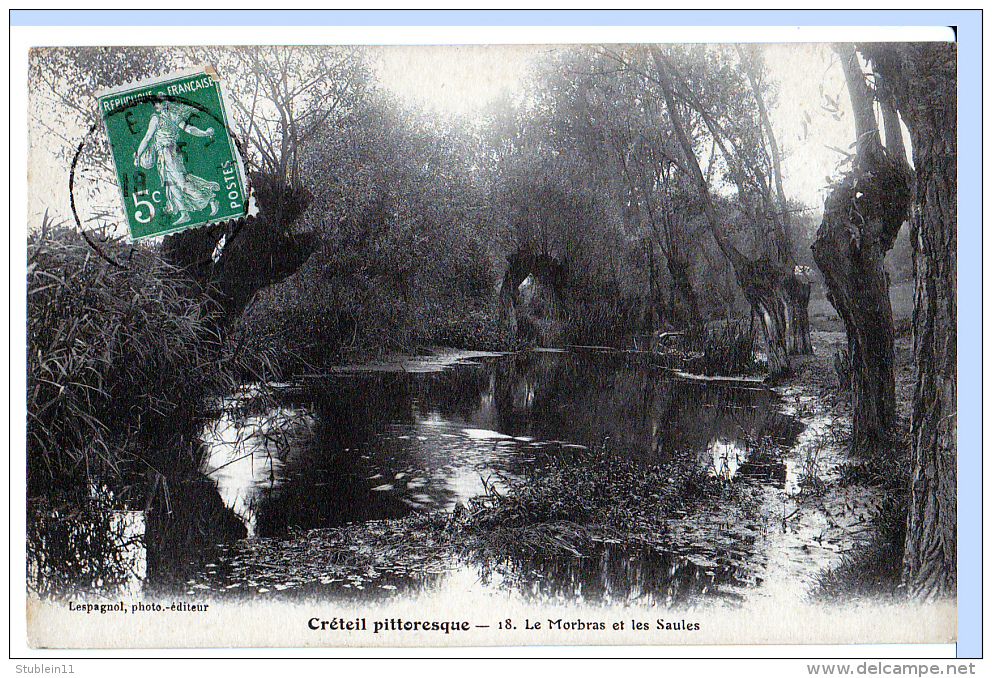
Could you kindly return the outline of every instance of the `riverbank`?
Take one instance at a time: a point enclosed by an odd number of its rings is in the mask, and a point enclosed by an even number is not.
[[[795,376],[776,389],[807,428],[795,450],[793,461],[797,486],[789,500],[783,502],[783,529],[813,539],[815,547],[804,549],[819,566],[813,577],[806,577],[809,588],[808,595],[813,601],[845,603],[860,599],[902,599],[900,580],[911,450],[909,426],[915,375],[912,363],[912,337],[903,336],[895,340],[895,372],[898,425],[895,455],[861,459],[850,456],[852,410],[851,391],[842,390],[833,364],[836,353],[847,346],[844,331],[819,330],[812,333],[814,354],[795,361]]]
[[[390,597],[441,585],[469,574],[488,586],[554,598],[614,601],[629,598],[649,607],[806,601],[833,589],[835,599],[846,599],[845,586],[869,596],[897,585],[904,478],[899,465],[853,460],[848,456],[851,414],[850,395],[840,392],[832,356],[845,343],[844,333],[821,329],[814,334],[815,355],[795,360],[795,374],[772,391],[749,378],[669,378],[648,352],[575,347],[569,351],[523,351],[512,354],[445,350],[417,359],[389,359],[328,369],[250,416],[241,411],[203,443],[216,455],[220,498],[243,497],[228,517],[268,536],[236,541],[169,580],[179,594],[209,598]],[[901,410],[906,424],[912,383],[908,338],[897,342]],[[302,411],[313,421],[297,430],[279,423],[299,421]],[[176,512],[208,520],[197,505]],[[169,498],[175,505],[180,484],[169,482]]]

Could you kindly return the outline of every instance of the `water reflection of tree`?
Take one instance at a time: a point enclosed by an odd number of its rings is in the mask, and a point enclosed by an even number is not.
[[[217,554],[217,545],[243,538],[247,535],[247,528],[222,501],[213,481],[199,472],[191,471],[181,476],[174,476],[169,483],[166,497],[146,512],[145,535],[147,577],[145,587],[148,592],[167,592],[177,590]]]
[[[483,395],[490,390],[494,369],[491,365],[481,364],[477,366],[469,366],[416,377],[412,375],[409,379],[412,397],[416,399],[422,411],[437,412],[447,418],[474,423]]]
[[[481,365],[429,374],[358,374],[317,387],[314,406],[315,427],[310,438],[297,442],[298,450],[283,471],[283,482],[265,491],[258,501],[260,534],[277,534],[290,526],[329,527],[352,521],[406,516],[412,509],[400,492],[374,492],[373,487],[390,481],[383,473],[422,467],[414,442],[398,441],[397,431],[413,432],[424,412],[509,435],[561,441],[592,448],[608,443],[609,447],[650,464],[713,465],[705,459],[713,440],[725,440],[748,453],[756,449],[769,450],[755,441],[774,439],[786,442],[797,433],[778,411],[773,392],[762,388],[739,388],[674,380],[644,360],[624,354],[589,354],[521,353]],[[521,471],[512,458],[510,472]],[[766,465],[777,460],[765,458]]]
[[[648,548],[634,548],[611,545],[605,545],[590,557],[578,558],[571,557],[483,560],[477,563],[483,584],[490,584],[498,573],[504,584],[541,599],[575,600],[581,599],[588,603],[634,602],[676,608],[690,606],[702,596],[737,603],[744,597],[735,589],[751,583],[741,568],[731,565],[702,567],[674,554]]]
[[[528,435],[551,440],[563,440],[592,448],[609,438],[611,446],[650,463],[663,463],[683,454],[701,460],[711,442],[720,438],[746,449],[757,447],[753,442],[770,438],[781,444],[789,443],[798,432],[793,420],[780,412],[775,393],[762,387],[745,388],[673,379],[664,371],[653,367],[646,361],[625,355],[597,354],[525,354],[496,363],[494,393],[500,431],[512,435]]]
[[[334,527],[367,520],[401,518],[412,511],[401,493],[372,490],[388,481],[382,474],[384,469],[412,468],[417,465],[408,446],[396,443],[396,426],[412,427],[415,420],[415,400],[411,381],[406,375],[386,373],[348,377],[316,386],[313,407],[314,425],[312,433],[296,443],[297,449],[284,467],[282,482],[262,492],[257,505],[257,533],[261,536],[281,534],[292,526],[303,528]]]

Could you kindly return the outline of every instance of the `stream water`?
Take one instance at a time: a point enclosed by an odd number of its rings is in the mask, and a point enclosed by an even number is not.
[[[193,577],[193,587],[242,592],[294,591],[301,594],[340,594],[363,597],[422,586],[459,575],[476,585],[511,588],[529,595],[590,600],[641,599],[669,604],[707,598],[738,599],[762,582],[765,558],[761,545],[767,522],[761,506],[762,487],[784,487],[787,473],[781,452],[790,448],[801,428],[783,409],[774,392],[754,382],[725,383],[677,378],[634,354],[592,350],[540,351],[504,356],[477,355],[467,359],[357,367],[284,389],[278,407],[237,417],[230,406],[203,430],[207,452],[202,471],[216,483],[222,500],[245,524],[250,539],[280,539],[291,550],[287,535],[444,509],[448,511],[510,478],[520,478],[552,455],[570,454],[581,464],[582,452],[610,448],[646,464],[691,466],[725,482],[727,489],[701,501],[683,521],[673,521],[671,551],[605,544],[593,557],[534,557],[460,562],[443,574],[416,572],[400,563],[384,563],[354,576],[308,578],[296,570],[275,577],[244,563],[244,548],[219,556],[208,578]]]
[[[584,349],[568,351],[536,351],[507,355],[468,354],[444,359],[357,366],[278,387],[276,402],[265,408],[244,408],[241,395],[225,399],[203,429],[204,455],[201,470],[209,500],[184,508],[182,492],[173,493],[173,511],[221,511],[226,516],[212,521],[219,532],[147,541],[148,563],[142,574],[146,590],[171,589],[191,595],[294,596],[381,598],[430,587],[480,587],[511,590],[520,595],[589,602],[634,600],[667,605],[738,601],[761,589],[767,577],[770,553],[781,548],[774,535],[779,519],[768,500],[796,484],[788,454],[803,430],[773,391],[756,382],[721,382],[676,377],[637,354]],[[452,509],[506,480],[524,476],[550,456],[568,454],[578,461],[605,446],[646,464],[702,470],[714,479],[715,491],[697,499],[691,511],[670,521],[670,548],[637,548],[607,543],[587,557],[482,558],[463,555],[441,568],[420,568],[403,558],[369,561],[350,572],[339,566],[317,567],[329,547],[315,536],[321,529],[363,526],[380,533],[390,530],[388,519]],[[215,546],[221,532],[227,534],[227,546]]]
[[[781,484],[785,468],[774,458],[751,459],[751,451],[761,439],[788,447],[799,430],[790,417],[783,415],[773,392],[755,383],[720,384],[669,378],[666,373],[625,355],[586,351],[568,354],[547,352],[459,361],[445,369],[409,371],[358,369],[288,390],[280,407],[239,418],[227,411],[207,426],[203,435],[208,450],[202,471],[216,482],[222,499],[245,522],[250,536],[278,536],[291,527],[304,530],[361,521],[402,517],[412,511],[450,508],[484,492],[483,482],[518,476],[548,453],[596,449],[608,440],[611,448],[648,463],[695,464],[729,480],[739,474]]]

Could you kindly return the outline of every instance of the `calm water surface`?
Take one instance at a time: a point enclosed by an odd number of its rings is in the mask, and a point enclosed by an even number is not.
[[[676,378],[637,355],[586,350],[475,357],[441,370],[357,369],[286,387],[277,408],[238,416],[235,401],[203,430],[206,453],[202,471],[216,483],[221,499],[246,526],[250,542],[290,545],[295,536],[312,529],[402,517],[415,512],[451,509],[484,492],[484,484],[522,476],[551,455],[570,455],[607,446],[649,464],[696,467],[723,481],[683,520],[673,521],[671,549],[634,549],[606,544],[591,558],[466,559],[446,574],[411,574],[399,565],[349,577],[269,576],[238,563],[246,557],[244,545],[224,552],[191,585],[212,590],[267,593],[273,591],[369,598],[435,585],[442,578],[460,577],[474,586],[510,589],[527,596],[595,601],[638,600],[668,604],[739,598],[763,582],[762,542],[768,517],[762,514],[761,492],[784,484],[787,470],[776,451],[789,448],[801,427],[783,413],[777,395],[760,384],[699,381]]]

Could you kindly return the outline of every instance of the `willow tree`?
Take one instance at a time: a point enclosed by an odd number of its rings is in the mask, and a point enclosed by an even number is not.
[[[675,136],[684,156],[687,170],[696,186],[709,227],[719,248],[730,262],[745,297],[760,317],[768,351],[769,372],[773,376],[785,375],[791,371],[789,338],[790,334],[790,306],[782,266],[772,256],[762,255],[753,260],[743,254],[728,237],[709,191],[709,185],[701,170],[691,142],[687,136],[682,118],[677,108],[673,80],[675,68],[658,47],[652,45],[650,49],[657,73],[657,81],[662,91]],[[703,118],[714,137],[714,141],[732,167],[738,155],[729,150],[714,121],[702,106],[693,103],[687,87],[681,89],[690,99],[690,106]]]
[[[507,236],[501,246],[508,252],[506,274],[499,294],[501,314],[512,331],[512,302],[521,280],[531,273],[543,283],[562,279],[562,270],[567,272],[568,291],[560,300],[560,307],[567,308],[572,332],[582,332],[584,327],[604,341],[621,329],[616,323],[631,321],[631,293],[640,290],[639,268],[631,252],[634,246],[629,231],[631,216],[623,173],[610,138],[617,117],[612,110],[617,100],[625,100],[624,84],[614,77],[608,84],[612,91],[600,90],[601,67],[594,52],[578,47],[536,66],[525,115],[514,114],[516,130],[509,130],[514,144],[501,158],[496,171],[497,198],[495,202],[507,220]]]
[[[314,186],[304,174],[307,165],[305,150],[328,131],[350,130],[369,97],[370,64],[368,54],[353,48],[294,46],[185,48],[184,56],[191,63],[213,63],[231,88],[232,115],[259,213],[226,226],[184,231],[165,238],[162,248],[168,258],[220,300],[229,321],[237,317],[259,290],[281,281],[298,270],[319,245],[321,232],[303,225],[301,218],[314,196]]]
[[[776,238],[779,248],[777,254],[783,265],[783,286],[786,293],[785,301],[787,305],[789,333],[786,339],[790,353],[812,354],[808,309],[811,287],[810,283],[800,279],[796,273],[797,265],[792,234],[791,214],[785,192],[781,172],[781,153],[762,93],[759,70],[756,66],[754,56],[746,54],[738,44],[737,50],[756,101],[761,123],[761,127],[771,154],[773,179],[775,188],[774,198],[770,197],[771,188],[768,184],[764,202],[775,206],[770,211],[775,226]]]
[[[886,445],[895,425],[891,310],[881,260],[907,215],[910,221],[915,263],[914,352],[917,374],[911,429],[913,454],[903,578],[911,595],[925,599],[955,595],[957,538],[956,491],[956,355],[957,215],[956,45],[949,43],[890,43],[838,46],[855,114],[858,148],[854,168],[830,193],[815,247],[817,265],[830,271],[828,282],[833,302],[845,319],[850,347],[859,352],[851,362],[855,387],[855,448],[866,449]],[[911,132],[914,170],[910,171],[904,157],[899,121]],[[882,110],[886,144],[882,145],[874,112],[875,100]],[[858,51],[870,65],[871,86],[857,59]]]
[[[651,236],[650,264],[652,281],[654,276],[654,246],[658,247],[664,256],[671,282],[673,305],[684,326],[693,330],[702,327],[703,321],[697,294],[692,284],[692,268],[699,248],[699,227],[693,228],[693,217],[700,215],[700,204],[692,189],[684,164],[678,158],[678,151],[670,147],[672,143],[670,132],[658,129],[657,112],[645,110],[640,130],[633,128],[629,120],[625,128],[615,129],[609,137],[627,188],[627,198],[635,213],[637,222],[646,226]],[[627,115],[633,118],[640,117],[637,112],[628,111]],[[647,101],[641,101],[641,106],[647,109]]]
[[[671,75],[676,84],[675,95],[686,101],[693,112],[699,115],[729,169],[729,177],[737,189],[737,203],[752,225],[759,247],[749,265],[749,274],[761,276],[759,287],[762,293],[756,305],[754,293],[748,300],[764,321],[762,325],[769,346],[783,344],[786,355],[812,353],[808,315],[810,285],[797,276],[790,212],[781,175],[781,152],[765,105],[765,96],[769,89],[757,54],[737,48],[738,62],[732,65],[726,57],[695,76],[702,83],[691,83],[672,66]],[[716,79],[706,74],[709,69],[722,76]]]
[[[574,145],[588,148],[602,186],[601,190],[624,240],[646,246],[648,296],[644,311],[653,320],[663,297],[658,282],[659,264],[667,268],[670,281],[669,293],[676,322],[687,328],[700,328],[703,323],[697,294],[692,285],[692,272],[699,249],[699,228],[693,228],[692,215],[699,210],[670,129],[664,119],[664,110],[639,67],[628,60],[628,56],[609,48],[598,47],[576,53],[580,57],[568,65],[568,88],[553,88],[566,91],[581,123],[570,130]]]
[[[956,404],[957,328],[957,212],[956,45],[952,43],[892,43],[859,46],[859,51],[871,61],[883,112],[890,109],[898,112],[910,133],[916,178],[910,220],[916,270],[914,324],[914,354],[917,370],[912,419],[913,460],[903,578],[911,595],[923,598],[955,595],[956,586],[957,516],[956,512],[957,410]]]
[[[890,116],[885,122],[886,142],[883,146],[874,109],[874,95],[859,64],[853,44],[835,46],[843,66],[852,105],[857,142],[857,152],[850,171],[832,189],[825,202],[823,220],[813,247],[814,259],[824,276],[829,299],[844,321],[850,355],[853,398],[853,445],[855,453],[874,453],[890,449],[896,422],[894,379],[894,332],[888,278],[884,266],[884,257],[891,248],[907,215],[912,189],[912,176],[906,160],[897,117]]]

